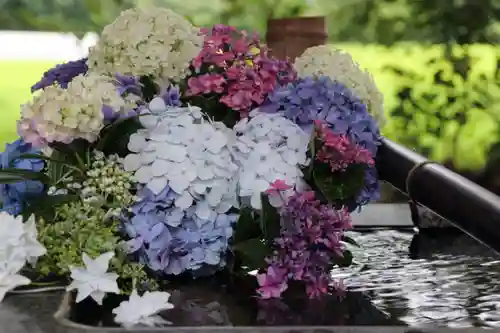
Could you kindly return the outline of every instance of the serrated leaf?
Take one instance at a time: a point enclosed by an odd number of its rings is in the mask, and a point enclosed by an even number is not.
[[[232,248],[234,253],[238,257],[242,264],[244,266],[251,270],[259,269],[265,266],[266,264],[265,260],[272,252],[271,248],[265,244],[265,242],[259,238],[254,238],[235,244]]]
[[[233,237],[233,244],[237,244],[246,240],[254,238],[258,238],[262,237],[262,235],[259,223],[252,215],[252,210],[249,208],[244,208],[240,210],[239,220],[237,221]]]
[[[262,232],[266,241],[271,242],[280,235],[281,227],[280,220],[280,215],[277,208],[273,207],[269,202],[268,195],[262,192],[261,197],[262,207],[260,219],[260,225]]]

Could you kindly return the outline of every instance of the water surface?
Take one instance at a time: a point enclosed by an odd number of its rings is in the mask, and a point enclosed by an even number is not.
[[[334,276],[343,277],[349,290],[365,292],[376,306],[394,318],[401,320],[410,326],[484,327],[500,327],[500,258],[492,252],[466,235],[454,235],[446,237],[434,237],[418,235],[408,232],[389,230],[381,230],[372,232],[352,232],[351,236],[360,244],[361,248],[352,248],[356,264],[351,268],[334,270]]]

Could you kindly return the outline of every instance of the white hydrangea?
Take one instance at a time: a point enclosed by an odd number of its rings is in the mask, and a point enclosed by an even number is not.
[[[82,138],[91,142],[96,140],[100,131],[104,126],[102,109],[104,105],[110,107],[113,112],[121,112],[126,109],[130,109],[136,106],[134,99],[126,99],[121,96],[115,85],[114,79],[110,77],[94,74],[76,76],[65,90],[57,86],[48,86],[30,102],[21,107],[21,118],[19,122],[19,129],[25,140],[39,146],[55,141],[59,142],[68,143],[77,138]]]
[[[295,60],[294,67],[300,77],[326,76],[333,80],[341,83],[351,90],[366,104],[371,115],[382,125],[385,121],[383,96],[377,87],[373,78],[370,73],[360,68],[359,64],[354,61],[349,53],[334,48],[328,45],[309,47],[304,53]]]
[[[200,218],[205,219],[213,212],[224,213],[237,204],[235,197],[235,191],[230,189],[233,183],[234,175],[238,169],[227,146],[228,142],[225,133],[227,129],[224,125],[211,123],[204,120],[200,109],[195,107],[167,107],[160,98],[155,98],[149,105],[149,115],[143,116],[139,118],[145,128],[131,135],[128,148],[132,153],[126,156],[123,161],[125,170],[135,172],[134,177],[137,182],[146,185],[153,193],[158,194],[168,186],[179,195],[175,202],[176,206],[184,210],[192,206],[196,199],[196,213]]]
[[[108,74],[117,73],[136,76],[149,75],[159,78],[178,81],[187,75],[190,61],[198,55],[203,44],[203,38],[200,34],[199,29],[195,27],[183,17],[169,9],[152,7],[147,9],[135,8],[124,11],[114,22],[104,28],[98,43],[90,49],[88,64],[90,71]]]
[[[238,187],[238,194],[243,201],[250,201],[251,206],[256,209],[261,209],[261,193],[269,189],[271,184],[278,179],[290,186],[295,186],[302,182],[303,174],[300,167],[308,165],[307,150],[310,137],[294,123],[278,114],[269,114],[252,111],[251,118],[242,120],[233,128],[235,132],[231,144],[232,155],[241,167],[237,175]]]

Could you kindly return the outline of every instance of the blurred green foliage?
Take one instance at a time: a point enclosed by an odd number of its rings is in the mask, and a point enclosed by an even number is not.
[[[402,66],[391,66],[387,68],[396,74],[401,84],[397,93],[399,103],[390,113],[390,125],[385,131],[404,145],[412,148],[436,161],[447,162],[458,170],[478,170],[486,164],[491,147],[500,140],[500,71],[497,60],[494,67],[490,69],[478,66],[478,58],[470,51],[471,46],[455,44],[441,47],[439,52],[426,61],[426,70],[422,71],[417,68]],[[492,52],[500,52],[499,48],[491,47]]]

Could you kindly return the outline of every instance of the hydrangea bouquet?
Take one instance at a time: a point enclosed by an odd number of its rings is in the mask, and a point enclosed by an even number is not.
[[[352,257],[345,245],[355,242],[343,234],[351,226],[350,213],[377,197],[379,188],[374,162],[380,137],[377,122],[382,120],[382,97],[370,75],[359,68],[349,55],[325,45],[309,49],[293,63],[273,58],[257,36],[224,25],[198,29],[170,9],[128,9],[103,30],[98,44],[90,49],[88,58],[62,64],[46,72],[41,80],[32,87],[33,99],[22,106],[18,129],[20,139],[7,145],[1,156],[0,182],[2,210],[0,253],[1,296],[14,287],[31,283],[23,274],[27,267],[42,275],[68,277],[68,290],[77,290],[76,303],[91,296],[99,305],[107,293],[131,294],[115,311],[117,323],[156,323],[150,315],[172,306],[162,285],[173,277],[187,280],[223,272],[233,275],[257,271],[257,297],[277,298],[292,284],[313,299],[343,286],[330,278],[329,271],[336,265],[349,265]]]

